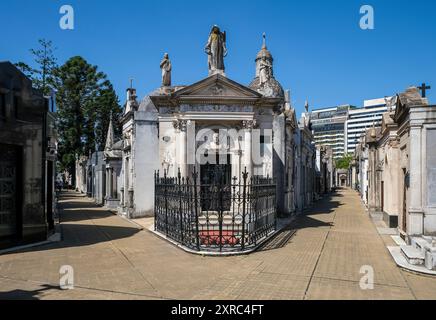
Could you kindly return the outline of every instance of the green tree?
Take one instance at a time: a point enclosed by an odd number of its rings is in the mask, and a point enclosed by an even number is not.
[[[107,80],[103,82],[95,101],[94,107],[94,112],[96,112],[95,119],[95,141],[97,150],[100,151],[104,150],[110,119],[112,119],[114,128],[114,133],[116,138],[121,138],[121,125],[120,121],[122,114],[122,110],[117,96],[110,81]]]
[[[345,155],[341,158],[335,160],[336,168],[341,169],[348,169],[353,158],[352,154],[348,154],[346,155]]]
[[[58,110],[59,151],[61,168],[71,173],[75,178],[75,161],[77,156],[87,155],[91,152],[103,149],[111,113],[119,133],[119,124],[117,120],[121,112],[117,97],[109,80],[103,72],[98,71],[98,67],[90,64],[82,57],[77,56],[71,58],[54,71],[54,77],[57,81],[55,86],[57,90],[56,98]]]
[[[55,85],[56,81],[55,76],[55,71],[57,67],[57,59],[54,55],[55,48],[53,48],[52,41],[44,39],[38,39],[39,47],[35,49],[30,49],[34,59],[34,63],[36,64],[36,68],[33,68],[27,64],[23,62],[19,62],[15,64],[23,73],[31,79],[34,87],[41,90],[45,96],[51,94],[51,88]]]

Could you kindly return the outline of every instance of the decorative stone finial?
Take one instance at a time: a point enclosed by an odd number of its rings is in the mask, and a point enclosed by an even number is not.
[[[105,151],[109,151],[113,149],[112,148],[114,143],[114,132],[112,118],[112,111],[110,117],[110,122],[108,128],[107,136],[106,138]]]

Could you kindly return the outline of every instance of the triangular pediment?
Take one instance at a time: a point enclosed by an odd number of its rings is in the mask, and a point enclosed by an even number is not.
[[[209,77],[175,92],[174,92],[173,96],[177,98],[217,98],[230,99],[234,98],[241,99],[247,98],[248,99],[257,99],[262,97],[261,94],[247,87],[218,74]]]

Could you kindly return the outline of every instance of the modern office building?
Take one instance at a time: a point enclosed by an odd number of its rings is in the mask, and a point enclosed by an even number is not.
[[[333,158],[339,158],[343,156],[346,150],[346,124],[349,112],[356,107],[349,105],[343,105],[329,108],[316,109],[311,112],[311,120],[313,133],[316,146],[330,146],[333,152]]]
[[[378,127],[381,125],[382,118],[382,114],[386,112],[387,110],[386,102],[389,97],[385,98],[366,100],[364,102],[364,107],[362,108],[350,109],[348,115],[348,119],[346,123],[346,128],[345,132],[346,140],[346,153],[354,153],[356,147],[358,143],[360,138],[365,132],[369,128],[373,126]]]

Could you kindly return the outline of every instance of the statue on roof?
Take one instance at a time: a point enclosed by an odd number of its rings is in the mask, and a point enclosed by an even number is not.
[[[172,66],[168,53],[165,53],[163,59],[160,64],[160,67],[162,71],[162,85],[163,87],[167,87],[171,86],[171,74]]]
[[[225,68],[224,63],[224,58],[227,54],[226,41],[226,32],[221,32],[218,26],[214,25],[211,30],[209,36],[207,44],[205,48],[205,51],[208,56],[208,61],[209,75],[217,73],[225,74],[224,73]]]
[[[268,82],[272,76],[272,63],[265,57],[267,56],[263,56],[260,61],[259,64],[259,76],[260,84],[262,85]]]
[[[261,51],[261,58],[259,62],[259,76],[260,84],[262,85],[268,82],[269,80],[273,75],[273,69],[272,60],[267,54],[266,39],[266,35],[267,34],[263,33],[263,43]]]

